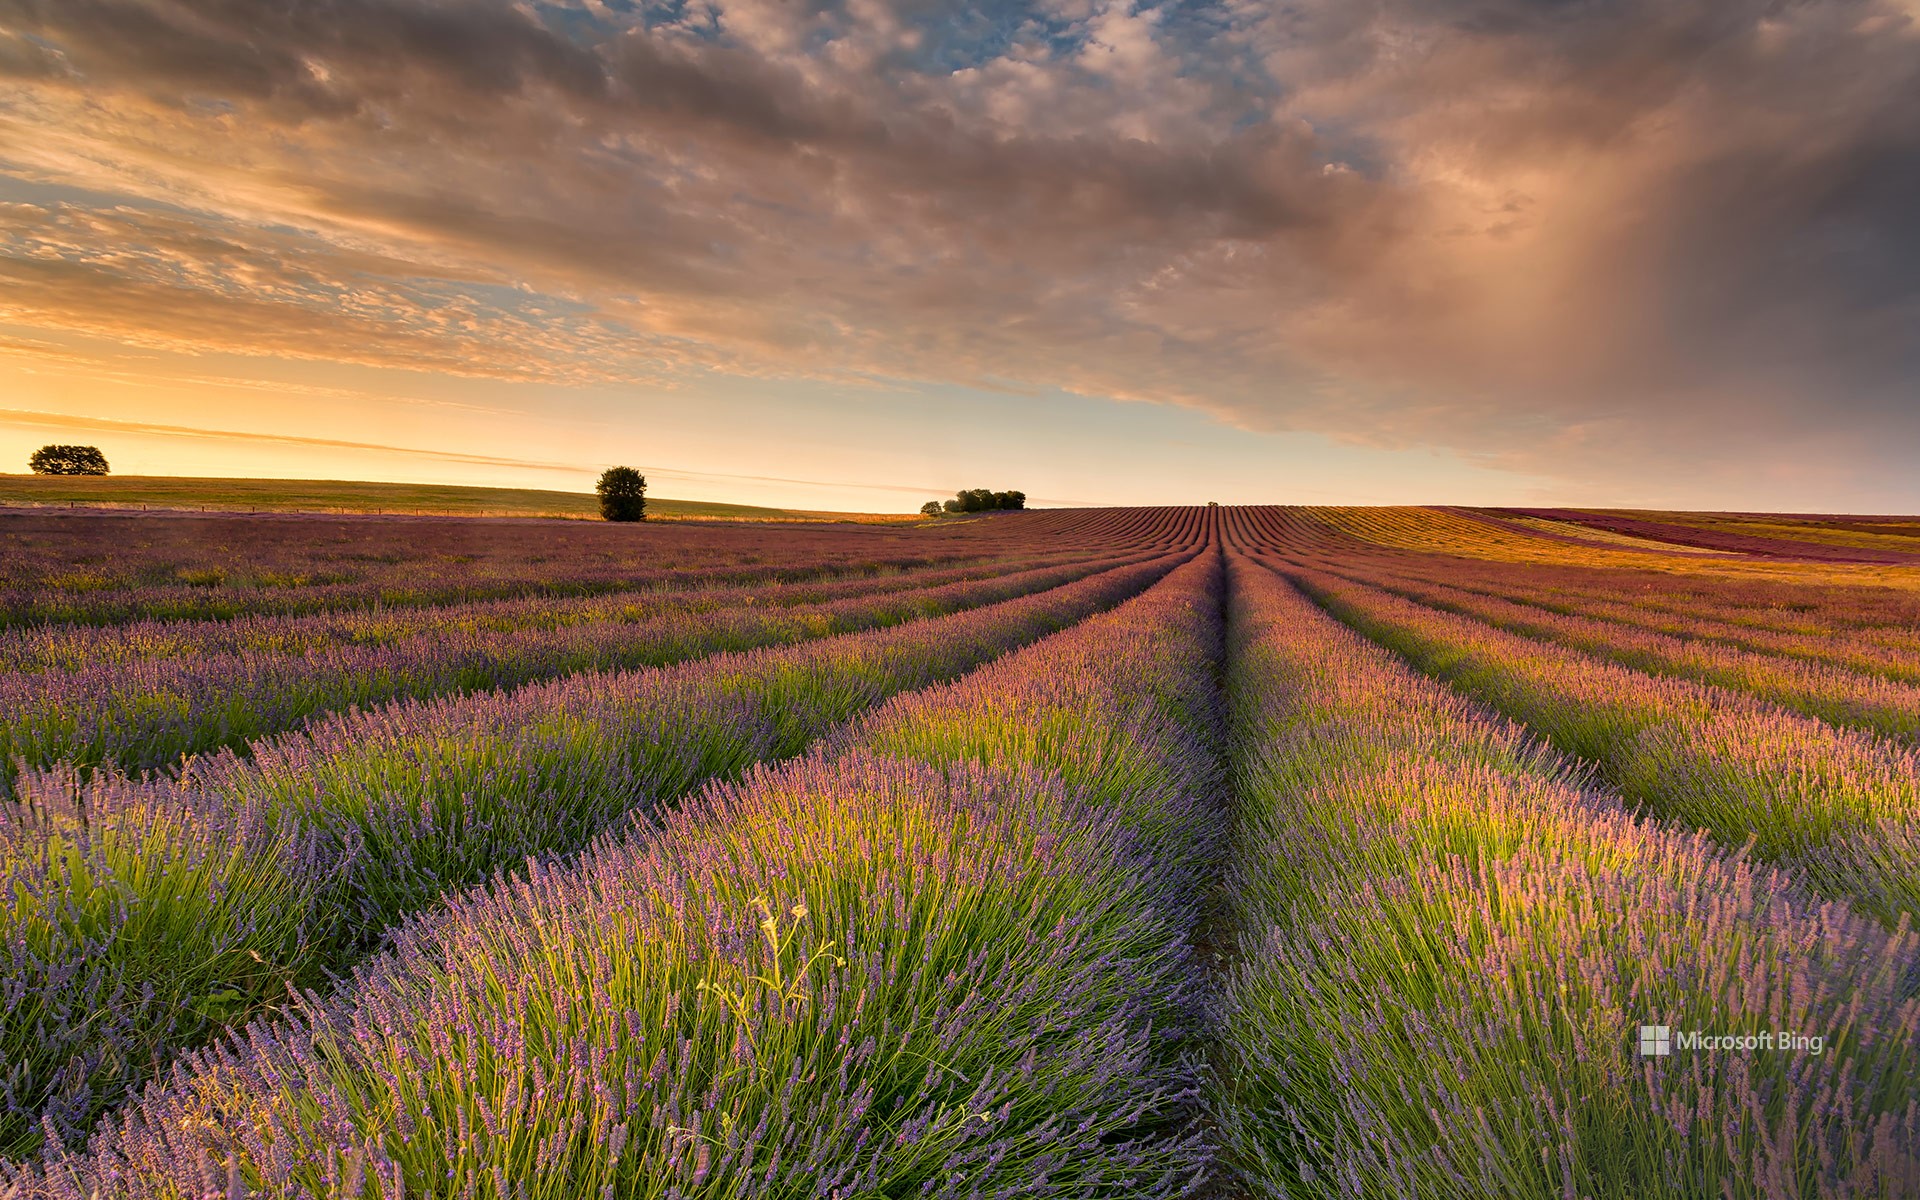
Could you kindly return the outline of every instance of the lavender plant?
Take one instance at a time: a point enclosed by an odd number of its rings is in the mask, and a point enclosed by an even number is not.
[[[500,693],[348,714],[302,735],[261,744],[250,759],[229,755],[193,762],[180,779],[134,783],[104,778],[95,785],[127,811],[176,805],[266,829],[293,842],[335,890],[303,886],[277,907],[300,929],[295,948],[272,958],[276,972],[307,986],[358,958],[401,915],[528,858],[576,851],[593,838],[713,777],[734,773],[760,758],[791,756],[832,726],[894,692],[942,680],[1135,594],[1174,565],[1162,558],[948,617],[653,671],[587,675]],[[5,987],[47,997],[41,1007],[76,1006],[71,994],[114,996],[118,1023],[151,1028],[155,1054],[178,1049],[249,1007],[205,998],[250,991],[163,939],[130,960],[103,960],[84,978],[25,959]],[[5,1073],[14,1080],[4,1132],[15,1154],[45,1129],[59,1064],[31,1046],[27,1008],[7,1014]],[[137,844],[86,883],[124,893],[129,914],[176,903],[175,890],[154,886],[177,849],[166,838]],[[100,1052],[85,1105],[64,1106],[50,1131],[63,1141],[155,1068],[153,1055],[137,1059]],[[8,887],[59,896],[65,886],[58,855],[37,853],[29,837],[5,861]],[[950,599],[1025,593],[1036,581],[1018,577],[953,586]],[[203,869],[246,877],[271,867],[238,853]],[[80,1025],[63,1043],[88,1053],[92,1026]],[[182,1018],[166,1004],[178,993],[206,1020]],[[80,948],[88,930],[75,925],[66,936]],[[253,964],[220,959],[253,979]]]
[[[1568,616],[1590,618],[1620,626],[1827,665],[1910,684],[1920,683],[1920,636],[1897,610],[1885,614],[1891,625],[1871,624],[1863,611],[1874,607],[1871,589],[1854,585],[1849,598],[1826,601],[1826,611],[1810,611],[1789,593],[1768,606],[1742,604],[1737,593],[1661,590],[1635,578],[1568,581],[1555,574],[1511,576],[1477,567],[1468,572],[1456,564],[1401,564],[1396,565],[1397,575]]]
[[[1219,836],[1209,724],[1218,626],[1219,562],[1207,554],[1134,601],[947,687],[901,697],[865,718],[826,752],[713,789],[650,833],[604,840],[580,862],[501,880],[405,926],[347,992],[183,1062],[79,1156],[57,1155],[13,1182],[22,1196],[178,1196],[209,1185],[250,1194],[704,1197],[926,1195],[1179,1196],[1206,1170],[1191,1103],[1200,1020],[1199,972],[1188,944],[1198,876]],[[1007,728],[982,758],[943,735],[955,710]]]
[[[1840,666],[1748,650],[1691,637],[1633,628],[1572,613],[1549,613],[1536,607],[1443,585],[1407,579],[1401,575],[1361,571],[1341,574],[1419,603],[1488,623],[1500,629],[1568,647],[1650,673],[1697,680],[1750,694],[1819,720],[1909,742],[1920,732],[1920,686],[1861,673]]]
[[[0,515],[0,627],[157,619],[224,619],[252,613],[297,613],[452,604],[515,596],[557,599],[667,586],[773,583],[962,563],[1069,545],[1092,557],[1171,548],[1194,542],[1204,509],[1058,510],[941,527],[649,522],[641,529],[610,527],[599,522],[388,518],[353,516],[52,513],[12,509]]]
[[[1468,694],[1541,731],[1559,750],[1588,762],[1629,799],[1656,815],[1711,831],[1728,847],[1750,846],[1759,859],[1781,865],[1827,896],[1843,897],[1891,924],[1920,915],[1920,860],[1910,852],[1920,841],[1920,765],[1910,751],[1855,731],[1838,729],[1726,689],[1650,675],[1506,632],[1322,574],[1295,571],[1294,577],[1337,616]]]
[[[82,670],[105,661],[124,668],[147,660],[192,661],[217,656],[279,654],[304,658],[342,648],[395,646],[425,635],[543,633],[574,626],[638,621],[669,612],[706,612],[751,602],[783,608],[823,603],[849,597],[929,587],[1045,567],[1128,557],[1064,549],[1007,555],[956,565],[895,569],[873,564],[846,574],[823,567],[810,577],[757,579],[746,582],[710,578],[701,571],[636,581],[619,592],[576,597],[518,597],[439,605],[338,610],[307,614],[248,614],[223,620],[137,620],[111,625],[40,625],[0,630],[0,670],[28,674]]]
[[[1792,878],[1632,814],[1508,723],[1488,716],[1336,624],[1263,569],[1238,563],[1230,660],[1240,818],[1228,887],[1240,959],[1226,980],[1212,1110],[1224,1141],[1254,1194],[1280,1196],[1897,1197],[1920,1188],[1920,1006],[1906,990],[1920,956],[1913,937],[1811,897]],[[1822,1038],[1821,1051],[1636,1055],[1640,1024],[1748,1035],[1793,1031]]]
[[[0,762],[47,768],[63,762],[136,771],[176,764],[185,756],[223,748],[245,752],[248,742],[333,711],[389,701],[508,687],[576,673],[661,665],[720,651],[781,644],[953,610],[984,589],[953,586],[982,581],[989,594],[1002,594],[1008,580],[1035,587],[1061,582],[1142,556],[1015,569],[1006,564],[873,578],[787,589],[692,591],[544,604],[519,601],[391,613],[143,625],[10,639],[88,663],[77,669],[0,671]]]
[[[138,787],[117,779],[83,782],[68,772],[38,776],[21,802],[0,804],[0,888],[8,902],[0,912],[0,1009],[0,1145],[15,1153],[44,1131],[58,1135],[82,1128],[100,1109],[118,1100],[126,1080],[150,1073],[181,1042],[250,1012],[284,992],[312,947],[313,913],[339,900],[346,863],[323,852],[318,839],[248,809],[232,810],[166,782]]]
[[[612,594],[663,586],[769,583],[819,578],[824,574],[910,569],[1005,553],[982,538],[977,544],[908,544],[884,530],[767,530],[763,527],[650,527],[643,536],[613,536],[603,527],[565,522],[405,521],[353,518],[40,515],[14,510],[0,516],[7,537],[0,540],[0,627],[114,623],[156,619],[223,619],[255,614],[296,614],[457,604],[511,597],[555,599]]]

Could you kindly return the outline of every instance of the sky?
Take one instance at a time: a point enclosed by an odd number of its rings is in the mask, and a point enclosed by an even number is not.
[[[642,467],[656,496],[896,512],[963,487],[1021,488],[1037,503],[1539,503],[1856,512],[1920,512],[1920,0],[1056,0],[962,3],[903,0],[0,0],[0,472],[50,440],[99,444],[120,473],[395,479],[585,490],[607,464]]]

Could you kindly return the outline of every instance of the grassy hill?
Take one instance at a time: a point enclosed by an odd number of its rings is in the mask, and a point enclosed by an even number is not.
[[[195,510],[371,513],[598,518],[597,498],[593,494],[543,490],[356,481],[125,476],[73,477],[0,474],[0,506],[25,504],[130,507]],[[650,518],[755,521],[811,521],[902,522],[920,519],[914,515],[837,513],[648,497]]]

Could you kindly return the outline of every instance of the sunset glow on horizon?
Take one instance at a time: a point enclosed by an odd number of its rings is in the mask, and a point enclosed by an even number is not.
[[[660,496],[857,511],[905,511],[964,486],[1020,487],[1039,505],[1171,503],[1505,503],[1874,512],[1920,511],[1920,23],[1898,0],[1633,0],[1617,4],[1059,0],[954,7],[887,0],[0,0],[0,471],[18,472],[43,442],[99,444],[120,474],[386,479],[585,491],[610,462],[641,466]]]

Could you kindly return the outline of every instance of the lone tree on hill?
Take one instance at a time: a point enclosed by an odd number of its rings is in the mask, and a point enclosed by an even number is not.
[[[921,506],[920,513],[924,516],[939,516],[943,511],[942,501],[933,500],[927,502]]]
[[[645,520],[645,477],[633,467],[617,466],[606,470],[599,479],[596,486],[602,515],[607,521],[632,522]]]
[[[30,455],[29,464],[33,474],[75,476],[79,475],[102,476],[109,474],[109,465],[101,450],[94,446],[49,444]]]

